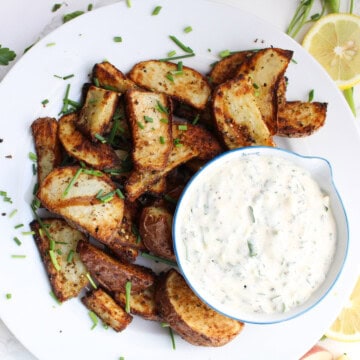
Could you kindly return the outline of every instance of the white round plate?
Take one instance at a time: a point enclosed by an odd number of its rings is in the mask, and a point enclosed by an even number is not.
[[[0,85],[0,117],[1,121],[0,144],[0,190],[6,191],[13,203],[6,203],[0,196],[0,224],[1,234],[0,257],[0,316],[19,340],[40,360],[62,360],[67,358],[116,360],[123,356],[126,360],[145,359],[234,359],[261,360],[265,358],[281,360],[297,359],[318,340],[337,315],[350,292],[357,274],[357,256],[360,252],[360,229],[357,217],[360,212],[360,162],[355,159],[360,152],[360,139],[352,116],[341,94],[319,65],[296,43],[278,30],[260,20],[233,7],[206,0],[133,0],[130,9],[124,1],[83,15],[67,23],[37,43],[14,67]],[[294,62],[290,64],[286,74],[289,80],[287,100],[307,100],[309,91],[315,89],[315,100],[329,102],[326,125],[317,133],[305,139],[276,139],[278,145],[305,155],[320,156],[329,160],[333,168],[334,178],[348,215],[350,230],[349,256],[337,284],[321,303],[303,316],[283,323],[268,326],[248,325],[237,338],[224,347],[208,348],[192,346],[175,335],[176,350],[173,350],[168,330],[155,323],[136,318],[124,332],[116,333],[99,325],[94,330],[86,308],[76,298],[59,306],[49,294],[50,289],[47,277],[31,235],[22,235],[21,231],[27,230],[32,217],[30,206],[35,179],[32,173],[32,164],[28,157],[29,151],[34,151],[30,128],[32,121],[41,115],[58,117],[67,84],[71,84],[70,99],[78,100],[82,86],[95,63],[107,59],[125,73],[140,60],[165,58],[170,50],[177,49],[178,54],[182,53],[170,39],[168,35],[175,35],[195,51],[197,56],[184,60],[184,64],[195,68],[204,73],[208,72],[210,64],[217,60],[219,52],[226,49],[237,50],[273,46],[294,50]],[[158,16],[150,15],[157,5],[163,6]],[[19,247],[12,239],[16,236],[23,242]],[[123,42],[114,42],[114,36],[122,36]],[[26,226],[20,230],[13,227],[23,222]],[[187,33],[182,30],[191,25],[194,31]],[[26,258],[12,258],[13,254],[26,255]],[[70,74],[76,75],[68,80],[59,79]],[[47,98],[49,102],[45,107],[40,103]],[[13,294],[11,299],[5,298],[7,293]],[[8,215],[15,209],[19,210],[12,216]]]

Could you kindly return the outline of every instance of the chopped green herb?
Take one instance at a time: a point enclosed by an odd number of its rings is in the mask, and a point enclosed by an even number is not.
[[[18,224],[14,226],[14,229],[18,229],[24,226],[24,224]]]
[[[23,230],[22,235],[33,235],[36,233],[33,231],[24,231]]]
[[[71,79],[70,78],[74,77],[74,74],[70,74],[65,76],[64,75],[63,80]]]
[[[290,23],[286,32],[286,33],[292,37],[296,36],[303,26],[308,20],[308,16],[310,12],[314,2],[314,0],[302,0],[296,9],[296,10]]]
[[[74,250],[71,249],[68,254],[67,258],[67,262],[70,263],[73,261],[74,254]]]
[[[148,123],[152,123],[153,122],[153,118],[150,117],[145,115],[144,118],[145,122]]]
[[[97,316],[93,311],[89,311],[89,313],[88,313],[92,321],[93,325],[92,324],[91,330],[92,330],[97,326],[98,322],[98,318]]]
[[[125,199],[125,196],[119,188],[118,187],[115,191],[119,198],[124,199]]]
[[[200,118],[200,114],[197,114],[193,120],[192,123],[192,125],[196,125],[198,122]]]
[[[35,153],[31,152],[29,152],[28,156],[30,160],[35,162],[37,161],[37,157]]]
[[[255,219],[253,207],[252,206],[248,206],[249,214],[249,215],[251,219],[252,223],[255,223]]]
[[[57,260],[56,253],[55,254],[54,250],[49,250],[49,255],[52,263],[54,267],[58,272],[61,268]]]
[[[173,138],[173,144],[177,147],[178,147],[182,146],[181,141],[179,138],[175,138],[174,140]]]
[[[161,122],[167,124],[169,123],[169,120],[165,118],[161,118],[160,121]]]
[[[152,12],[152,15],[158,15],[160,12],[162,8],[162,6],[156,6]]]
[[[130,313],[131,305],[130,307],[131,299],[131,289],[132,285],[131,281],[127,281],[125,287],[125,311],[128,313]]]
[[[183,124],[179,125],[178,126],[178,130],[182,131],[186,131],[188,129],[187,125]]]
[[[139,128],[144,129],[145,128],[143,124],[141,122],[137,121],[137,124]]]
[[[93,136],[102,143],[106,143],[107,141],[103,136],[97,133]]]
[[[63,16],[63,22],[65,23],[85,13],[83,12],[85,11],[74,11],[74,12],[67,14]]]
[[[126,0],[126,4],[128,8],[131,8],[132,4],[131,0]]]
[[[69,100],[70,84],[67,84],[64,98],[63,99],[63,106],[60,112],[60,114],[66,114],[68,111]]]
[[[172,74],[168,72],[166,75],[166,77],[169,81],[174,82],[174,78]]]
[[[69,192],[71,188],[75,183],[82,172],[83,170],[83,168],[79,168],[76,172],[72,179],[71,179],[69,183],[65,189],[62,195],[62,197],[65,197]]]
[[[16,258],[21,259],[26,258],[26,255],[22,255],[15,254],[11,255],[12,258]]]
[[[114,42],[119,42],[117,43],[122,42],[122,40],[123,40],[121,36],[114,36],[113,38]]]
[[[159,138],[159,142],[162,144],[165,144],[165,140],[164,136],[160,136]]]
[[[169,51],[167,55],[170,59],[171,58],[175,56],[176,55],[176,51],[174,50],[170,51]]]
[[[44,107],[49,103],[49,100],[48,99],[44,99],[41,103]]]
[[[158,101],[157,100],[157,104],[156,108],[159,112],[163,113],[168,114],[168,109],[164,106]]]
[[[254,247],[252,242],[248,241],[247,243],[249,252],[249,256],[252,257],[256,256],[258,254],[254,251]]]
[[[131,227],[131,230],[133,234],[137,237],[136,242],[136,243],[140,243],[141,241],[141,236],[139,230],[135,224],[133,223]]]
[[[148,259],[158,262],[159,262],[175,267],[177,267],[177,263],[173,261],[156,256],[149,253],[143,252],[141,252],[141,256]]]
[[[104,195],[100,196],[97,197],[97,199],[104,203],[111,201],[113,199],[116,192],[116,190],[114,190]]]
[[[50,42],[52,43],[48,43],[47,42],[46,47],[51,47],[56,45],[56,43],[54,42]]]
[[[61,305],[61,301],[58,299],[53,291],[50,291],[49,293],[52,298],[60,305]]]
[[[191,26],[188,26],[184,28],[184,32],[187,33],[191,32],[193,30]]]
[[[97,289],[97,285],[96,284],[92,278],[90,274],[90,272],[89,274],[87,271],[86,276],[88,279],[91,285],[94,289]]]
[[[170,339],[171,337],[172,346],[173,350],[176,350],[176,347],[174,334],[171,327],[167,328],[169,329]]]
[[[34,162],[32,165],[32,171],[33,175],[36,175],[37,171],[37,168]]]
[[[19,237],[14,237],[13,239],[18,246],[19,246],[23,243],[17,238]]]
[[[12,218],[18,211],[19,210],[15,209],[8,215],[10,217],[8,218]]]
[[[312,102],[314,98],[314,89],[310,90],[310,91],[308,95],[308,102]]]
[[[87,11],[92,11],[93,7],[93,4],[91,3],[89,3],[87,9]]]
[[[11,299],[12,298],[12,294],[10,293],[8,293],[4,296],[6,296],[6,299]]]
[[[177,37],[173,35],[169,35],[169,38],[180,48],[187,53],[192,54],[194,53],[192,49],[180,41]]]
[[[55,3],[52,8],[52,12],[55,12],[61,8],[62,4],[60,3]]]
[[[221,58],[224,58],[232,54],[231,53],[229,50],[224,50],[220,52],[219,55]]]
[[[16,53],[8,48],[5,48],[0,45],[0,65],[8,65],[9,63],[10,62],[15,59],[16,55]]]
[[[182,59],[192,57],[196,55],[194,53],[190,53],[192,54],[181,55],[174,57],[176,56],[171,56],[166,58],[162,58],[158,60],[160,61],[166,61]]]
[[[103,174],[100,170],[96,170],[92,169],[82,168],[82,172],[85,174],[94,176],[101,177],[103,176]]]

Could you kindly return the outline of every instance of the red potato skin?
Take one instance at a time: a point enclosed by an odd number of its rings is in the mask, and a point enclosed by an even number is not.
[[[332,354],[329,351],[322,347],[318,345],[316,345],[310,349],[307,353],[300,358],[300,360],[333,360],[334,358]]]

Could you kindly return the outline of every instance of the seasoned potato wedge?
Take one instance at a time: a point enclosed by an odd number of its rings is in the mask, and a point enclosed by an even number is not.
[[[140,215],[139,230],[143,243],[150,252],[157,256],[174,261],[176,260],[173,248],[172,237],[172,223],[173,217],[171,213],[163,207],[154,206],[144,207]]]
[[[81,299],[82,301],[87,308],[95,313],[104,323],[108,325],[116,331],[119,332],[125,329],[129,325],[132,320],[132,316],[125,311],[123,307],[119,306],[111,296],[103,290],[99,288],[89,293]]]
[[[72,113],[61,117],[59,121],[59,138],[63,146],[67,153],[76,159],[85,163],[90,166],[101,170],[107,168],[117,168],[121,164],[115,152],[110,145],[101,143],[94,144],[75,127],[78,120],[78,114]]]
[[[237,74],[247,75],[252,79],[252,83],[256,90],[256,101],[265,122],[272,135],[277,132],[277,87],[278,89],[280,79],[282,79],[289,63],[292,57],[293,51],[276,48],[266,48],[256,52],[244,62],[239,68]]]
[[[310,135],[324,125],[326,117],[327,107],[327,103],[313,102],[290,101],[292,102],[287,102],[279,109],[278,120],[278,131],[276,135],[288,137],[302,137]]]
[[[180,71],[178,65],[174,63],[156,60],[150,60],[138,63],[132,68],[128,76],[133,81],[139,86],[152,91],[162,92],[194,107],[195,108],[200,110],[205,108],[207,102],[211,92],[209,84],[205,77],[195,70],[184,65]]]
[[[145,289],[153,284],[155,280],[155,275],[151,269],[139,265],[128,263],[122,263],[88,242],[84,241],[80,241],[78,244],[77,249],[81,259],[90,273],[103,287],[109,291],[125,292],[125,287],[127,282],[131,282],[131,293],[137,293]]]
[[[210,80],[212,85],[216,86],[220,84],[237,76],[238,69],[242,63],[255,53],[251,51],[240,51],[227,56],[216,63],[212,68],[209,74]]]
[[[95,64],[93,68],[92,75],[94,82],[99,86],[105,89],[119,92],[120,93],[124,93],[128,90],[132,88],[136,87],[136,84],[129,79],[118,69],[112,64],[106,61]]]
[[[155,286],[151,286],[136,294],[132,294],[130,298],[130,313],[133,314],[138,315],[142,317],[147,320],[161,321],[155,301]],[[126,294],[119,292],[115,292],[113,295],[115,301],[121,305],[121,306],[125,307],[126,303]]]
[[[44,179],[55,167],[59,166],[62,160],[61,147],[58,136],[58,122],[53,118],[45,117],[43,118],[38,118],[32,123],[31,128],[34,140],[37,158],[37,171],[38,183],[40,184]]]
[[[246,146],[261,145],[274,146],[272,137],[263,119],[255,96],[251,78],[243,76],[240,77],[230,80],[220,85],[214,90],[212,103],[216,125],[225,145],[230,149]]]
[[[30,223],[30,227],[34,234],[34,239],[47,272],[52,289],[57,299],[62,302],[71,298],[78,296],[81,290],[88,284],[88,280],[86,276],[87,270],[76,252],[76,247],[79,240],[86,240],[85,235],[70,226],[63,219],[51,218],[41,220],[41,225],[38,220],[34,220]],[[55,248],[50,249],[50,242],[49,235]],[[56,260],[50,259],[52,255]]]
[[[133,153],[132,153],[134,165],[136,169],[153,170],[160,170],[165,167],[172,148],[171,104],[168,98],[165,94],[135,89],[131,89],[126,94],[126,101],[127,115],[132,135],[133,145]]]
[[[109,129],[118,101],[118,93],[91,85],[87,91],[85,102],[79,114],[78,121],[75,123],[78,129],[93,142],[99,142],[97,135],[103,136]]]
[[[244,325],[240,322],[224,316],[214,311],[197,297],[186,283],[182,276],[176,270],[172,269],[160,277],[155,294],[155,302],[158,307],[161,318],[184,339],[194,345],[207,346],[220,346],[224,345],[230,341],[242,331]]]
[[[100,191],[105,195],[115,192],[116,187],[110,179],[104,174],[97,176],[87,173],[80,168],[75,166],[71,167],[55,168],[46,178],[40,186],[37,195],[44,206],[50,211],[63,217],[74,226],[89,234],[99,241],[106,243],[111,240],[120,225],[123,216],[124,200],[115,195],[107,202],[96,199]]]

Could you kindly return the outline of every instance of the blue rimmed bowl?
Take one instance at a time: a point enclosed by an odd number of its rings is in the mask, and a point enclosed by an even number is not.
[[[270,324],[286,321],[303,314],[320,302],[329,292],[337,280],[346,260],[349,238],[348,222],[345,210],[333,180],[331,165],[327,160],[319,157],[304,156],[291,151],[272,147],[255,146],[237,149],[223,153],[205,165],[201,170],[197,172],[187,185],[180,198],[174,215],[173,226],[173,239],[175,252],[180,271],[188,284],[199,298],[215,310],[227,316],[247,323]],[[214,296],[214,292],[208,290],[214,286],[218,286],[221,281],[221,290],[224,298],[234,297],[234,288],[243,286],[243,282],[228,278],[225,271],[220,281],[212,265],[211,270],[195,257],[189,255],[189,251],[199,251],[199,246],[189,247],[190,241],[195,243],[207,241],[196,232],[189,241],[189,233],[185,241],[183,229],[188,228],[202,222],[201,215],[189,216],[190,202],[198,192],[203,190],[204,186],[215,172],[220,173],[223,178],[227,176],[224,166],[235,167],[238,160],[244,157],[273,157],[307,171],[320,188],[329,198],[329,208],[332,213],[336,228],[335,247],[330,264],[323,279],[306,299],[295,306],[269,311],[243,309],[242,306],[229,306]],[[247,192],[246,188],[239,177],[233,186],[224,186],[223,191],[238,191]],[[214,254],[211,242],[201,246],[201,256],[206,256],[206,251],[212,251],[212,258]],[[212,232],[215,225],[220,228],[215,219],[206,231]],[[220,252],[226,251],[226,246]],[[251,287],[251,282],[245,286]]]

